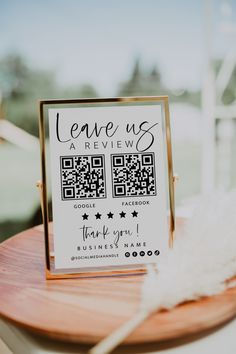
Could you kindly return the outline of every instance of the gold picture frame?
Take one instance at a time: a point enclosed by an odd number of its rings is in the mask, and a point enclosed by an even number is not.
[[[44,229],[45,252],[46,268],[46,279],[55,279],[81,277],[96,276],[102,275],[103,276],[132,273],[138,273],[145,272],[145,267],[141,266],[131,271],[130,269],[125,269],[103,270],[84,272],[62,273],[55,272],[54,263],[54,254],[52,244],[52,235],[49,229],[49,212],[47,184],[46,151],[45,116],[49,108],[62,105],[68,107],[75,105],[103,106],[110,105],[124,105],[157,104],[161,104],[164,117],[166,149],[166,156],[168,180],[169,208],[170,212],[169,219],[169,247],[173,246],[175,226],[175,202],[174,187],[175,177],[173,174],[173,165],[172,154],[171,137],[170,122],[169,103],[168,96],[142,96],[138,97],[127,97],[105,98],[74,99],[50,100],[39,100],[39,126],[40,142],[41,164],[41,174],[42,178],[37,185],[40,190],[41,205]]]

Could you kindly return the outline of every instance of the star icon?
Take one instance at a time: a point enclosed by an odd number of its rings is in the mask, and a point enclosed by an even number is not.
[[[102,213],[101,215],[98,211],[95,215],[96,219],[101,219]]]
[[[82,215],[83,220],[88,220],[88,217],[89,215],[85,213]]]
[[[133,217],[137,217],[138,216],[138,212],[134,210],[131,214],[132,214]]]
[[[123,212],[119,213],[121,218],[125,218],[126,213],[122,211]]]
[[[110,212],[107,214],[108,218],[109,219],[113,219],[113,216],[114,214]]]

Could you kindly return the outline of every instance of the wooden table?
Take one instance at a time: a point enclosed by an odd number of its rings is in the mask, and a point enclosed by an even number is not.
[[[0,245],[0,313],[5,321],[2,321],[2,335],[5,342],[9,344],[9,333],[17,333],[12,342],[17,342],[15,337],[32,344],[32,348],[43,345],[56,348],[58,344],[49,340],[51,338],[78,344],[66,344],[66,348],[70,348],[71,352],[77,347],[78,352],[83,352],[83,344],[90,345],[97,342],[132,316],[136,311],[139,305],[140,288],[142,284],[142,276],[117,277],[109,278],[71,279],[46,281],[44,271],[44,250],[42,225],[24,232],[8,240]],[[155,350],[161,350],[165,347],[181,344],[203,336],[221,324],[233,318],[236,313],[236,289],[234,288],[221,295],[181,305],[171,311],[162,311],[150,317],[126,339],[125,344],[139,345],[128,349],[131,354],[142,348],[150,348],[150,342],[160,342],[154,345]],[[234,337],[230,335],[231,327],[236,324],[229,324],[229,333],[228,343],[235,349]],[[51,352],[44,349],[39,353],[59,353],[58,348]],[[199,343],[208,341],[205,336]],[[29,353],[36,353],[33,348]],[[222,329],[219,333],[226,330]],[[201,354],[205,353],[201,350]]]

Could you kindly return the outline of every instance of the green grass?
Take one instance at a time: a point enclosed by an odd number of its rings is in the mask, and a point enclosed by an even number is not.
[[[177,205],[181,203],[181,201],[191,196],[199,194],[201,191],[201,146],[196,144],[173,144],[173,155],[174,173],[177,173],[179,177],[179,180],[176,187],[176,203]]]
[[[40,163],[39,152],[33,153],[16,147],[6,143],[2,143],[0,146],[0,166],[1,170],[0,179],[0,194],[1,198],[0,211],[0,222],[4,221],[7,219],[23,219],[29,216],[37,206],[39,201],[39,197],[35,182],[40,178]]]

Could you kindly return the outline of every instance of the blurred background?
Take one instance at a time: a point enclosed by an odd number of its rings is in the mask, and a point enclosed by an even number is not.
[[[147,0],[143,1],[79,0],[48,0],[34,1],[0,0],[0,237],[1,241],[22,230],[40,222],[39,197],[34,183],[40,178],[40,161],[38,137],[37,99],[148,95],[169,95],[170,101],[174,163],[174,169],[180,177],[177,189],[176,203],[180,211],[182,206],[190,205],[201,195],[213,192],[218,189],[229,190],[235,187],[236,183],[236,0],[201,0],[197,1],[179,0]]]

